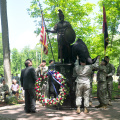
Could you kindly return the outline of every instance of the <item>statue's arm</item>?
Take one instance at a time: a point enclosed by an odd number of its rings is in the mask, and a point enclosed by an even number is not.
[[[57,23],[54,28],[54,30],[48,30],[47,28],[46,32],[57,33]]]
[[[47,28],[46,32],[54,33],[58,33],[57,32],[56,30],[48,30]]]

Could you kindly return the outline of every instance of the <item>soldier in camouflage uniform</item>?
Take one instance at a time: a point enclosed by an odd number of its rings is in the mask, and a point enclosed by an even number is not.
[[[90,94],[89,98],[90,96],[89,101],[89,105],[92,106],[92,86],[94,74],[94,71],[92,71],[90,81]]]
[[[120,89],[120,64],[117,69],[117,76],[119,76],[118,81],[118,89]]]
[[[107,56],[106,55],[104,59],[107,61],[106,69],[107,77],[106,78],[107,84],[107,88],[108,98],[109,102],[108,105],[111,105],[112,95],[113,81],[113,77],[111,76],[113,76],[115,72],[115,68],[114,65],[110,64],[109,61],[109,57]]]
[[[80,112],[80,107],[82,102],[80,101],[82,101],[82,97],[84,97],[84,104],[85,108],[84,109],[84,113],[88,113],[88,109],[87,109],[89,106],[89,96],[90,92],[89,94],[90,90],[90,76],[92,72],[93,69],[99,67],[99,59],[100,57],[98,56],[97,60],[94,64],[90,65],[86,65],[86,61],[84,59],[80,59],[80,64],[82,65],[79,65],[79,58],[77,55],[77,59],[75,63],[75,69],[77,74],[76,83],[77,81],[76,90],[76,101],[77,111],[78,115],[81,111]]]
[[[46,60],[42,60],[42,63],[37,67],[35,71],[38,78],[41,76],[39,75],[43,75],[46,71],[47,73],[48,67],[46,65]]]
[[[107,61],[103,60],[102,59],[101,64],[98,69],[97,76],[97,83],[98,81],[97,88],[97,97],[100,104],[97,106],[96,107],[96,108],[100,108],[101,107],[106,108],[107,106],[107,102],[108,104],[107,99],[107,93],[106,78],[106,74],[107,76],[106,71],[106,66],[105,66],[107,63]]]
[[[4,78],[2,82],[3,84],[2,88],[1,86],[2,91],[6,92],[4,94],[4,102],[6,99],[6,95],[9,95],[9,88],[7,84],[6,85]]]

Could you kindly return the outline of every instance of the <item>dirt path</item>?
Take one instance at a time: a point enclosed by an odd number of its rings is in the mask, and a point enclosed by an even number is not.
[[[73,110],[67,109],[61,110],[57,110],[44,107],[39,107],[39,104],[36,105],[37,109],[39,112],[38,113],[30,114],[30,113],[28,114],[24,113],[24,104],[8,106],[0,107],[0,120],[78,120],[82,119],[89,120],[102,120],[100,119],[109,120],[120,120],[120,99],[117,99],[112,102],[112,106],[109,106],[106,110],[93,108],[96,106],[94,105],[98,105],[98,101],[96,100],[93,101],[93,107],[88,109],[90,109],[90,110],[89,114],[84,114],[83,112],[80,114],[76,114],[76,110],[72,109]]]

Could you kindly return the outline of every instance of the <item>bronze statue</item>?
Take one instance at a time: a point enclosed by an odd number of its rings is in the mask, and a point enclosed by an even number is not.
[[[72,54],[70,44],[74,42],[75,40],[76,35],[75,34],[74,30],[72,28],[71,24],[69,22],[65,21],[64,20],[64,16],[63,12],[59,9],[58,11],[60,12],[58,13],[59,19],[60,21],[55,25],[54,30],[45,30],[48,31],[46,32],[57,33],[58,49],[58,59],[61,59],[61,62],[62,64],[64,59],[64,63],[67,63],[71,62],[71,58]]]

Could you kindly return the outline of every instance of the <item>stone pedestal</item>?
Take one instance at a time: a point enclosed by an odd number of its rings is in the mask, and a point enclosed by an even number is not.
[[[77,78],[73,77],[73,67],[75,67],[71,64],[55,64],[48,67],[48,68],[56,71],[61,73],[65,78],[66,76],[66,82],[68,86],[69,88],[70,86],[70,93],[64,101],[63,105],[61,106],[65,107],[63,106],[67,107],[68,106],[73,108],[74,106],[75,108],[75,79]],[[51,82],[49,79],[49,90],[48,94],[49,92],[49,97],[50,97],[52,92],[51,91],[51,86],[52,88]],[[56,90],[59,92],[60,85],[58,83],[54,82],[55,84]]]

